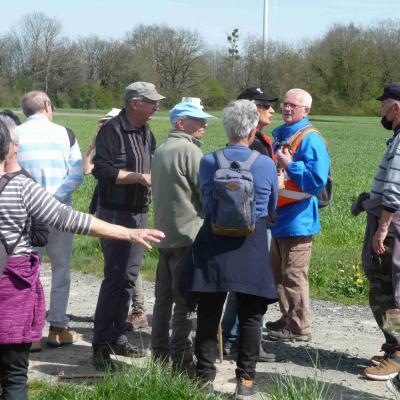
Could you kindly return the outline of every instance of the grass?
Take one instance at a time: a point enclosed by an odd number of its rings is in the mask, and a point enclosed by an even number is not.
[[[269,390],[268,398],[265,399],[272,400],[338,400],[338,399],[335,393],[334,394],[330,383],[322,382],[318,379],[317,370],[314,375],[306,378],[301,379],[289,374],[285,375],[280,375]]]
[[[34,382],[30,384],[29,397],[32,400],[97,400],[101,399],[114,400],[128,399],[133,400],[169,400],[173,399],[186,400],[221,399],[221,397],[215,396],[206,396],[200,392],[195,383],[191,381],[184,375],[176,375],[156,363],[149,362],[148,365],[141,368],[136,366],[122,368],[117,373],[110,375],[105,375],[104,379],[92,384],[64,384],[58,383],[54,384],[50,384],[42,382]]]
[[[332,205],[320,211],[322,228],[321,234],[314,237],[313,252],[310,270],[310,284],[312,296],[323,299],[327,299],[349,304],[366,302],[367,285],[360,269],[361,249],[366,216],[353,217],[350,213],[350,207],[352,202],[361,191],[369,191],[375,171],[385,148],[385,139],[391,134],[380,127],[378,117],[355,117],[311,116],[311,120],[327,140],[332,159],[332,170],[334,181],[334,200]],[[102,255],[98,240],[86,237],[76,237],[72,262],[73,269],[102,276]],[[76,134],[82,150],[85,150],[96,130],[97,122],[96,118],[79,116],[55,115],[55,122],[72,128]],[[225,145],[226,139],[219,118],[210,121],[204,140],[203,152],[207,153]],[[91,177],[86,177],[84,183],[74,195],[74,207],[86,212],[96,181]],[[164,110],[150,122],[159,144],[166,139],[170,126]],[[154,249],[146,253],[143,271],[146,278],[153,279],[158,252]],[[280,119],[278,114],[270,130],[280,124]],[[219,116],[220,112],[212,113]]]
[[[159,364],[150,361],[142,367],[134,366],[123,366],[115,373],[111,375],[105,375],[103,379],[72,383],[48,383],[41,381],[34,381],[29,383],[29,399],[34,400],[98,400],[102,399],[113,400],[127,399],[134,400],[171,400],[175,399],[184,400],[226,400],[233,397],[228,394],[205,395],[201,392],[195,382],[184,375],[178,375]],[[271,384],[263,385],[259,388],[261,397],[266,400],[329,400],[338,399],[333,386],[320,380],[321,376],[319,369],[315,369],[311,376],[304,378],[295,377],[289,374],[275,376]]]

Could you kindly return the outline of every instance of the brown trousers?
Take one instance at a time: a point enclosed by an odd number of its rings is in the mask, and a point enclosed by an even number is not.
[[[307,334],[311,332],[311,325],[309,293],[308,273],[311,255],[312,243],[312,236],[301,236],[297,237],[272,238],[270,255],[279,299],[279,303],[282,316],[281,318],[286,322],[286,328],[296,334]]]

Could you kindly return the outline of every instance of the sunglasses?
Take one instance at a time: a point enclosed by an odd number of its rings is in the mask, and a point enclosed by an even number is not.
[[[259,109],[268,110],[272,107],[274,106],[271,104],[264,104],[256,103],[256,107]]]

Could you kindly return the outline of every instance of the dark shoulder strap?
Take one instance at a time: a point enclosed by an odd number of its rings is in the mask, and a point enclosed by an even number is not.
[[[13,173],[4,174],[0,179],[0,194],[2,193],[4,189],[11,180],[16,176],[22,173],[22,171],[21,170]],[[26,228],[26,223],[21,234],[18,238],[15,244],[12,248],[9,247],[4,239],[4,238],[0,231],[0,239],[2,242],[6,250],[7,254],[11,254],[14,249],[18,243],[20,239]]]
[[[76,140],[76,138],[72,130],[71,129],[66,127],[65,129],[66,129],[68,136],[70,144],[70,149],[75,144]]]
[[[0,179],[0,195],[4,189],[11,180],[16,176],[22,174],[22,171],[20,170],[12,173],[10,173],[4,174]]]

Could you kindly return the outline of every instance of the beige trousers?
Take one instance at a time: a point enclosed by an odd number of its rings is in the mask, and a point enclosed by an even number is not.
[[[309,293],[308,273],[311,255],[312,241],[312,236],[301,236],[297,237],[272,238],[270,255],[279,298],[279,302],[282,318],[286,323],[286,328],[296,334],[307,334],[311,332],[311,325]]]

